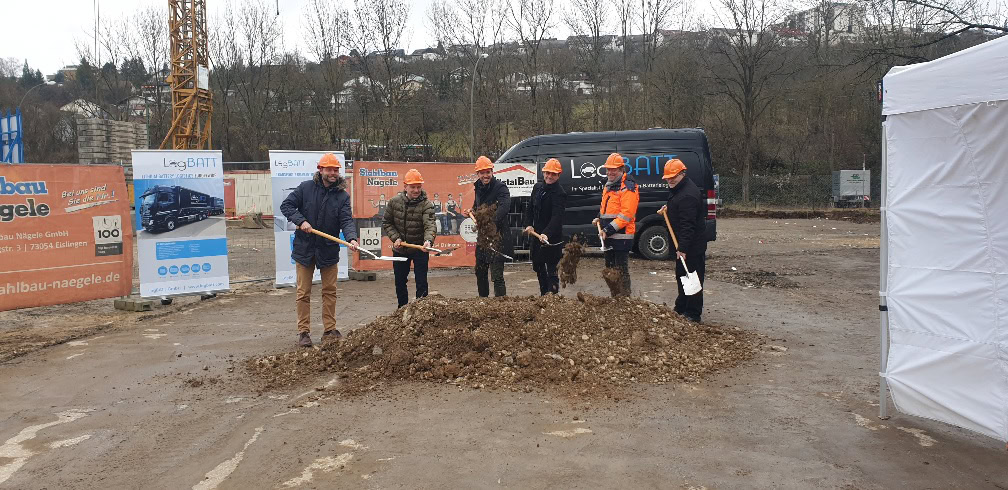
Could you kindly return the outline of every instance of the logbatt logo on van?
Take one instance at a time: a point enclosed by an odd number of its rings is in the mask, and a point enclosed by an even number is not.
[[[45,181],[13,182],[9,182],[2,176],[0,176],[0,195],[43,195],[48,194]]]
[[[164,168],[175,168],[181,171],[185,171],[194,168],[216,168],[216,157],[189,157],[191,158],[176,160],[167,158],[163,159],[163,164]]]
[[[637,176],[642,175],[662,175],[665,162],[670,159],[675,158],[678,154],[662,154],[658,155],[637,155],[632,160],[624,155],[624,170],[631,175]],[[570,159],[570,166],[572,178],[576,179],[585,178],[593,179],[605,177],[607,173],[603,162],[597,164],[591,161],[585,161],[579,164],[575,163],[574,159]]]

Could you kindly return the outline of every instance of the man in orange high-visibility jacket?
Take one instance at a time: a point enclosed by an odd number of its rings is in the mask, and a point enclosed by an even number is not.
[[[606,268],[619,268],[622,272],[623,292],[629,296],[631,285],[628,264],[629,253],[633,244],[635,229],[636,214],[639,202],[639,189],[633,178],[625,174],[625,161],[619,153],[612,153],[606,161],[607,181],[604,186],[599,217],[595,221],[602,225],[602,233],[600,237],[609,250],[604,253]]]

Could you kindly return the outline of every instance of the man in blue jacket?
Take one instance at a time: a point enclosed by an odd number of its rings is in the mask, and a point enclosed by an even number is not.
[[[292,257],[296,264],[297,293],[296,297],[299,337],[298,345],[311,348],[310,327],[310,301],[314,271],[317,266],[321,273],[324,331],[322,337],[323,342],[340,338],[341,334],[336,327],[335,311],[337,294],[338,264],[340,249],[339,244],[310,232],[314,229],[336,236],[342,232],[354,251],[357,247],[357,234],[352,215],[350,197],[346,189],[346,180],[340,176],[341,163],[334,154],[327,153],[319,160],[317,172],[311,180],[301,182],[281,204],[281,212],[291,222],[298,226],[293,243]]]

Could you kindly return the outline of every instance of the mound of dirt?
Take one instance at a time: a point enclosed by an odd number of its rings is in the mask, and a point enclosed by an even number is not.
[[[570,284],[575,284],[577,280],[577,268],[584,251],[584,247],[575,235],[564,247],[562,253],[562,257],[558,264],[558,268],[561,287],[566,287]]]
[[[576,397],[620,397],[631,383],[695,382],[710,374],[733,367],[753,357],[761,341],[754,335],[737,328],[725,328],[688,322],[665,306],[630,298],[609,299],[578,293],[578,300],[558,296],[451,299],[436,295],[419,300],[350,333],[341,341],[314,348],[246,360],[247,369],[267,390],[310,383],[325,373],[339,373],[340,381],[331,388],[347,394],[365,393],[388,381],[428,381],[499,390],[522,391],[545,390]]]
[[[488,205],[484,205],[473,211],[473,216],[476,222],[477,240],[477,245],[481,247],[488,247],[498,249],[501,236],[495,224],[495,217],[497,209],[497,204]]]

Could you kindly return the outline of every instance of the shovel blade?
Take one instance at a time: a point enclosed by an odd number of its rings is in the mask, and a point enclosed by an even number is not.
[[[700,282],[697,274],[693,272],[679,278],[682,284],[684,293],[689,296],[697,294],[702,290],[702,286]]]

